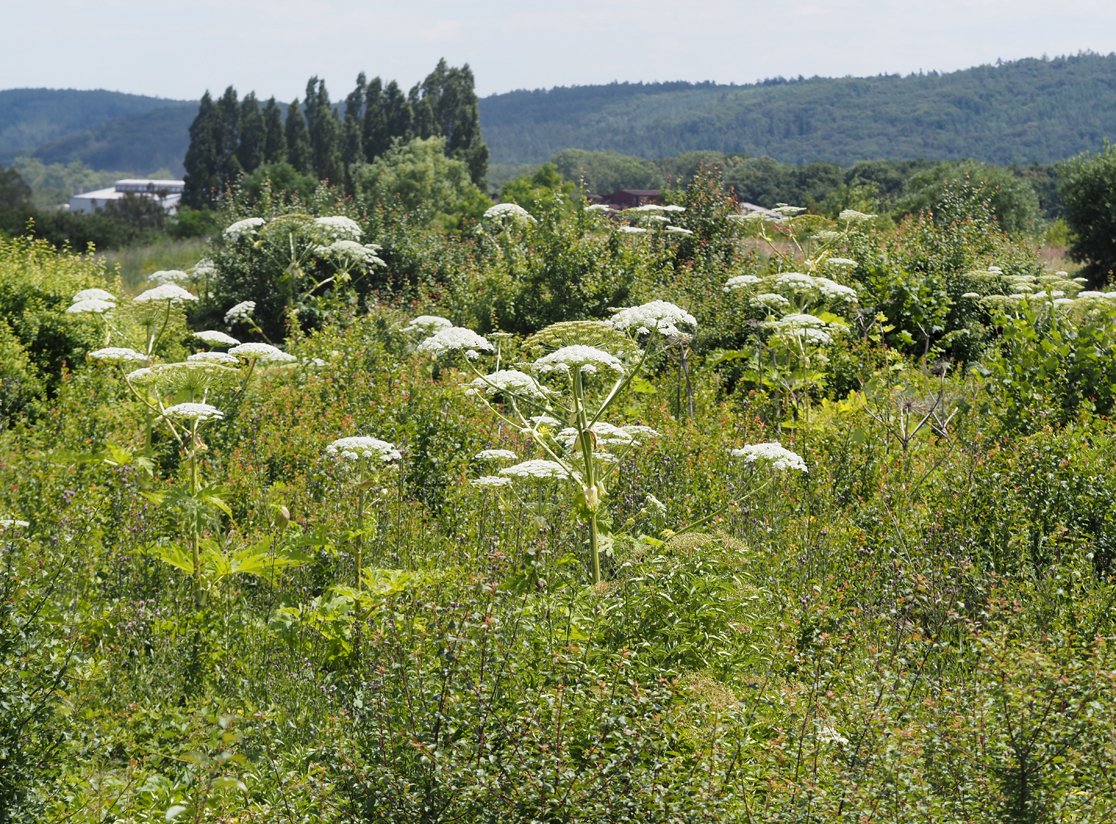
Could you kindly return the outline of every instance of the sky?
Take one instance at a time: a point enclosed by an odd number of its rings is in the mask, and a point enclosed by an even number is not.
[[[890,0],[764,0],[562,0],[536,3],[517,0],[141,0],[2,0],[6,47],[0,50],[0,88],[96,88],[196,101],[207,90],[219,94],[226,87],[286,101],[301,96],[311,75],[324,79],[334,101],[353,89],[358,72],[398,81],[405,89],[422,80],[443,56],[450,65],[470,64],[479,96],[514,90],[629,81],[707,81],[747,84],[771,77],[856,76],[954,70],[1022,58],[1116,51],[1116,4],[1109,0]]]

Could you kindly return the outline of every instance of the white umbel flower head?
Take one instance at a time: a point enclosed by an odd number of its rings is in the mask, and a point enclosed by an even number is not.
[[[0,529],[14,529],[18,528],[22,529],[27,528],[31,525],[27,521],[18,519],[10,519],[6,518],[4,519],[0,519]]]
[[[751,299],[750,304],[755,307],[771,310],[773,311],[784,310],[790,307],[790,301],[785,297],[776,293],[762,293],[756,295]]]
[[[646,228],[627,225],[622,225],[617,230],[619,233],[637,235],[642,234],[646,234],[648,230]]]
[[[519,457],[512,450],[504,449],[485,449],[473,456],[478,460],[485,461],[515,460]]]
[[[463,327],[450,326],[439,329],[430,337],[421,342],[417,348],[418,352],[438,356],[456,351],[464,351],[467,357],[475,358],[480,351],[486,352],[493,351],[493,346],[483,337],[471,330]]]
[[[656,300],[638,306],[623,309],[611,318],[610,323],[614,328],[624,331],[635,331],[639,335],[648,334],[652,331],[657,331],[666,337],[689,339],[696,327],[696,321],[692,315],[674,304],[666,301]]]
[[[368,266],[381,266],[385,263],[378,255],[379,247],[374,245],[363,245],[354,240],[346,239],[340,239],[334,241],[327,246],[317,246],[317,253],[319,257],[339,261]]]
[[[823,320],[811,314],[805,313],[792,313],[766,325],[773,330],[776,336],[787,338],[796,338],[803,342],[824,345],[831,342],[830,326]]]
[[[452,327],[453,325],[451,321],[443,317],[434,315],[421,315],[411,320],[403,329],[404,333],[409,334],[421,334],[427,336],[433,335],[439,330]]]
[[[134,298],[132,302],[141,304],[161,302],[179,303],[190,302],[195,302],[199,299],[194,295],[175,283],[165,283],[142,292]]]
[[[224,415],[222,411],[211,405],[203,403],[180,403],[163,410],[163,415],[174,420],[199,423],[223,419]]]
[[[249,217],[235,222],[226,227],[222,233],[224,238],[228,240],[236,240],[243,236],[247,236],[254,235],[266,222],[265,218],[257,217]]]
[[[512,478],[501,476],[490,475],[479,477],[471,480],[470,484],[475,487],[482,488],[496,488],[508,486],[513,483]]]
[[[763,281],[760,277],[750,274],[744,274],[731,277],[725,283],[723,287],[723,291],[728,292],[756,285]]]
[[[238,358],[225,352],[211,351],[206,351],[189,355],[187,359],[190,362],[199,362],[212,363],[226,365],[235,365],[239,363]]]
[[[533,377],[521,371],[509,369],[510,370],[500,370],[473,380],[470,385],[475,391],[481,391],[490,396],[498,394],[505,394],[541,400],[545,398],[544,390]]]
[[[258,361],[272,363],[288,363],[296,361],[295,357],[270,344],[259,342],[249,342],[240,344],[231,348],[229,354],[248,361]]]
[[[112,311],[117,308],[115,302],[107,300],[92,298],[77,300],[68,307],[65,312],[71,314],[82,314],[86,313],[95,314],[104,314]]]
[[[235,346],[240,344],[239,340],[223,332],[216,330],[206,330],[193,333],[193,337],[213,346]]]
[[[759,462],[769,463],[775,469],[779,471],[786,471],[791,470],[806,473],[808,470],[803,458],[796,453],[783,447],[778,441],[748,445],[731,450],[730,454],[735,457],[742,457],[748,463],[752,464]]]
[[[116,303],[116,297],[108,291],[98,288],[89,288],[77,292],[72,298],[72,303],[76,304],[82,301],[91,300],[103,301],[112,303]]]
[[[401,455],[398,449],[391,443],[369,436],[352,436],[338,439],[334,441],[326,447],[326,454],[339,460],[352,461],[367,459],[388,463],[400,460]]]
[[[568,479],[573,477],[568,469],[558,462],[544,459],[532,459],[501,469],[500,475],[508,477],[515,477],[529,479]]]
[[[536,360],[533,365],[536,371],[541,373],[556,372],[570,373],[571,370],[578,370],[584,374],[594,374],[601,368],[624,374],[626,370],[620,360],[609,353],[597,348],[585,345],[577,344],[561,348]]]
[[[186,272],[182,270],[158,270],[148,275],[147,280],[155,284],[176,283],[182,283],[190,280],[190,275]]]
[[[130,348],[122,347],[107,347],[101,349],[95,350],[88,353],[88,357],[94,360],[110,363],[147,362],[149,357]]]
[[[255,310],[256,306],[255,301],[247,300],[239,303],[230,308],[225,314],[225,319],[226,323],[245,320],[250,317]]]
[[[493,221],[502,222],[533,224],[538,221],[525,209],[517,204],[511,203],[501,203],[488,208],[483,215],[484,219]]]
[[[332,239],[345,239],[355,241],[361,240],[362,232],[358,224],[353,220],[345,216],[322,216],[314,219],[313,223],[315,227]]]
[[[625,446],[632,445],[636,439],[634,434],[625,429],[604,421],[597,421],[590,426],[593,442],[599,446],[612,446],[616,445]],[[572,447],[578,438],[578,430],[572,426],[560,431],[554,435],[554,440],[568,449]]]
[[[852,223],[860,223],[870,221],[875,219],[877,215],[862,212],[851,209],[844,209],[838,216],[839,222]]]

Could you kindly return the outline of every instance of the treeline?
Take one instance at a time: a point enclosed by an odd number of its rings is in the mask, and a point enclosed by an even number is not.
[[[514,92],[488,97],[480,102],[484,135],[496,161],[506,164],[541,163],[569,147],[659,159],[702,150],[775,158],[788,163],[823,161],[849,165],[868,158],[945,160],[970,157],[996,164],[1052,163],[1084,151],[1097,151],[1105,138],[1116,134],[1116,55],[1085,54],[1049,59],[1027,59],[944,74],[887,75],[865,78],[801,78],[738,86],[703,84],[621,84]]]
[[[847,208],[884,213],[916,212],[932,206],[937,194],[947,183],[966,180],[987,190],[997,215],[1008,231],[1031,230],[1040,222],[1062,216],[1063,208],[1058,192],[1058,165],[1050,164],[1004,167],[977,161],[889,160],[862,161],[848,166],[824,162],[797,164],[783,163],[770,158],[708,152],[690,152],[657,161],[615,153],[567,149],[556,154],[550,161],[562,177],[579,185],[588,195],[604,195],[620,189],[683,189],[702,166],[714,169],[739,200],[770,208],[782,202],[807,207],[814,213],[834,215]]]
[[[416,139],[442,138],[446,157],[464,162],[475,185],[483,185],[487,172],[488,150],[482,138],[472,70],[467,66],[450,68],[443,59],[423,81],[405,93],[395,80],[385,83],[378,76],[369,81],[362,72],[342,107],[333,105],[324,81],[314,76],[308,81],[304,97],[285,106],[271,98],[261,104],[253,92],[240,99],[231,85],[216,101],[206,92],[189,131],[190,139],[184,162],[186,187],[182,202],[191,207],[209,206],[242,176],[266,167],[290,167],[285,174],[306,175],[351,190],[356,168],[384,156],[392,147]]]

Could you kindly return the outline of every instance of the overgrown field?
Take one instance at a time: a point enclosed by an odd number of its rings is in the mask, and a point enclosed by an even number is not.
[[[199,265],[129,291],[102,262],[23,239],[0,242],[0,821],[1107,821],[1116,816],[1116,649],[1114,645],[1116,297],[1042,265],[1036,250],[1001,233],[977,193],[961,189],[936,212],[898,224],[849,211],[833,222],[785,208],[781,221],[742,220],[701,176],[673,207],[613,216],[557,197],[530,210],[495,206],[476,227],[448,235],[391,213],[355,214],[328,198],[237,207]]]

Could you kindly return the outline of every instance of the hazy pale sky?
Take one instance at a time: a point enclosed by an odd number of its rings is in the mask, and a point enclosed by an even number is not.
[[[422,79],[442,56],[452,65],[470,64],[481,96],[516,89],[631,81],[703,80],[744,84],[770,77],[867,75],[955,70],[1002,60],[1116,50],[1116,4],[1110,0],[845,0],[571,0],[534,3],[524,0],[269,0],[1,0],[5,46],[0,52],[0,89],[24,87],[104,89],[191,100],[208,90],[218,94],[227,86],[285,100],[301,96],[310,75],[322,77],[335,101],[349,93],[360,70],[409,87]]]

